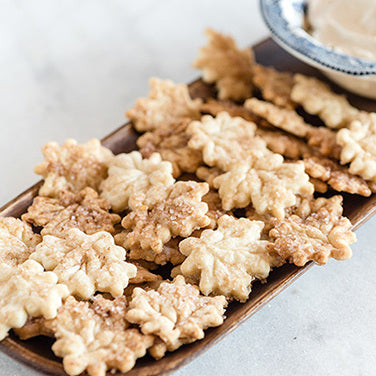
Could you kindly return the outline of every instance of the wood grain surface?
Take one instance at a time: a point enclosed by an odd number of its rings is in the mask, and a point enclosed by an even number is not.
[[[270,275],[266,284],[256,282],[253,286],[249,300],[243,304],[235,302],[230,304],[226,314],[227,318],[222,326],[207,330],[205,338],[190,345],[184,346],[172,353],[167,353],[166,357],[156,362],[149,356],[138,360],[135,368],[126,374],[130,376],[140,376],[167,375],[199,355],[232,331],[312,266],[312,262],[301,268],[287,264],[273,271]],[[12,334],[0,343],[0,350],[43,374],[58,375],[65,375],[60,359],[54,356],[50,348],[53,340],[43,337],[37,337],[26,341],[22,341]],[[305,73],[325,79],[318,71],[304,64],[287,53],[275,44],[270,38],[254,46],[257,61],[265,65],[273,66],[279,70]],[[376,213],[376,195],[366,198],[344,194],[344,203],[345,215],[349,217],[355,229]],[[115,153],[129,152],[136,148],[137,133],[128,125],[124,125],[102,140],[103,144]],[[18,217],[24,213],[36,195],[41,184],[39,182],[0,209],[0,216],[11,216]],[[212,89],[198,80],[190,85],[191,96],[204,97],[212,95]],[[376,102],[362,98],[346,93],[353,104],[362,109],[370,111],[376,111]],[[333,85],[334,89],[342,92],[344,91]]]

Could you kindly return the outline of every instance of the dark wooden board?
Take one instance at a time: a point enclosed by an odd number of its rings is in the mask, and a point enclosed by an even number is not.
[[[185,364],[212,346],[237,327],[310,268],[314,264],[310,263],[301,269],[289,263],[271,273],[266,284],[254,283],[249,300],[245,303],[231,303],[226,314],[227,318],[222,326],[208,330],[204,339],[190,345],[184,346],[172,353],[168,353],[166,357],[158,361],[153,360],[150,356],[139,360],[134,369],[127,373],[128,376],[141,376],[166,375]],[[41,337],[26,341],[22,341],[12,334],[0,343],[0,350],[38,371],[42,374],[65,375],[61,362],[50,350],[51,340]],[[273,66],[280,70],[284,70],[303,73],[318,76],[325,79],[318,71],[304,64],[287,53],[275,44],[270,38],[254,46],[257,61],[265,65]],[[376,196],[374,195],[369,198],[348,195],[344,195],[345,214],[352,220],[354,230],[376,213]],[[102,140],[103,144],[111,149],[114,153],[127,152],[135,149],[135,143],[137,135],[128,125],[124,125]],[[31,203],[42,183],[38,183],[0,209],[0,216],[12,216],[19,217]],[[347,93],[352,103],[358,107],[370,111],[376,111],[376,102],[355,96]],[[199,81],[190,85],[194,92],[200,95],[206,90]],[[333,86],[338,92],[344,92],[337,87]]]

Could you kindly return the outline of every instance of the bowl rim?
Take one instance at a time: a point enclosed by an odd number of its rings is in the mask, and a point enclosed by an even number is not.
[[[376,63],[340,53],[322,44],[306,32],[303,28],[293,24],[289,19],[284,16],[284,7],[287,3],[286,0],[259,0],[259,6],[262,17],[266,25],[276,40],[283,47],[292,50],[301,56],[312,61],[314,63],[326,68],[347,74],[357,76],[376,75]],[[304,12],[307,5],[307,0],[289,0],[288,6],[300,10]]]

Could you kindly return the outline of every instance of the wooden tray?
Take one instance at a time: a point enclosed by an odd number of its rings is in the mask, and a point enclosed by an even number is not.
[[[270,274],[267,284],[255,283],[248,301],[244,304],[236,303],[231,303],[226,313],[227,318],[222,326],[208,330],[204,339],[182,347],[178,350],[157,361],[148,356],[138,361],[136,367],[126,374],[130,376],[166,375],[185,364],[215,344],[223,337],[228,334],[294,281],[298,277],[309,269],[314,264],[310,263],[301,269],[289,263],[277,269]],[[44,337],[40,337],[24,341],[19,340],[15,335],[12,334],[0,343],[0,350],[38,371],[42,374],[65,375],[60,359],[55,357],[50,348],[52,340]],[[318,76],[325,80],[316,70],[302,63],[285,52],[269,38],[254,47],[257,61],[263,64],[273,66],[280,70],[286,70]],[[345,214],[349,217],[353,224],[353,229],[357,228],[372,216],[376,210],[376,196],[374,195],[369,198],[358,197],[344,194],[344,201]],[[102,140],[104,145],[108,147],[115,153],[128,152],[136,148],[137,135],[129,125],[124,125]],[[41,184],[38,183],[0,209],[0,216],[13,216],[18,217],[24,213],[36,195]],[[376,111],[376,102],[351,95],[349,95],[351,102],[358,107],[370,111]],[[199,80],[190,85],[191,93],[197,96],[204,96],[209,89]]]

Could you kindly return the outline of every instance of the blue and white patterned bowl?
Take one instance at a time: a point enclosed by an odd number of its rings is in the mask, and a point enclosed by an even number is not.
[[[370,97],[376,99],[376,63],[364,60],[337,52],[332,49],[325,46],[310,35],[303,29],[306,8],[307,4],[307,0],[260,0],[260,7],[263,18],[272,35],[273,39],[282,47],[293,55],[306,63],[319,69],[331,79],[346,89],[360,95]]]

